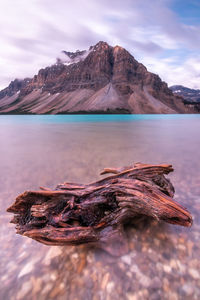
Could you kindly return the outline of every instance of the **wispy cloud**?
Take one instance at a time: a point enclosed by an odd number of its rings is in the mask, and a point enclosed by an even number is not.
[[[119,44],[128,49],[137,59],[145,64],[150,70],[159,74],[161,78],[171,84],[181,84],[193,87],[200,87],[198,83],[200,70],[199,59],[196,53],[200,47],[200,24],[195,17],[195,24],[182,21],[181,15],[172,6],[178,0],[156,0],[152,1],[146,0],[109,0],[88,0],[84,2],[80,0],[74,0],[70,2],[63,0],[54,1],[48,0],[20,0],[16,2],[12,0],[0,2],[0,20],[1,32],[0,41],[1,45],[0,52],[0,87],[2,88],[15,78],[20,78],[32,76],[41,68],[54,63],[60,51],[67,50],[85,49],[103,39],[112,45]],[[180,59],[180,49],[184,49],[187,54]],[[171,55],[169,50],[173,50]]]

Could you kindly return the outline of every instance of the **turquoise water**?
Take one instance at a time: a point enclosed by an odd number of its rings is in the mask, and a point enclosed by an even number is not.
[[[199,115],[173,115],[175,114],[169,115],[157,115],[153,114],[139,115],[108,115],[104,115],[99,115],[9,115],[5,115],[0,116],[0,124],[3,123],[3,124],[12,122],[19,123],[70,123],[95,122],[93,123],[100,122],[128,122],[148,120],[190,120],[199,119],[200,117]]]
[[[0,282],[2,299],[93,299],[151,299],[152,294],[154,299],[200,299],[200,264],[199,260],[200,246],[200,139],[200,115],[75,115],[7,116],[0,116]],[[194,225],[189,229],[171,225],[154,224],[134,230],[130,237],[130,253],[123,258],[110,258],[106,253],[102,254],[93,250],[86,250],[87,258],[83,269],[80,273],[80,267],[83,257],[83,248],[67,247],[48,247],[25,237],[15,234],[14,225],[9,223],[11,215],[6,213],[6,209],[15,199],[18,194],[28,190],[36,190],[40,185],[52,188],[63,181],[86,183],[99,179],[99,172],[106,167],[120,167],[128,165],[134,162],[155,163],[169,163],[173,165],[175,172],[169,176],[175,187],[176,192],[175,197],[178,202],[189,209],[194,218]]]

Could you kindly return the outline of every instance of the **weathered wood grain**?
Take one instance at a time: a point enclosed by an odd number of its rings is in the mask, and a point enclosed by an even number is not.
[[[108,168],[103,170],[101,174],[107,174],[111,173],[112,175],[90,184],[83,184],[65,183],[58,185],[55,190],[51,190],[43,188],[39,191],[27,191],[17,197],[15,203],[6,210],[15,214],[11,222],[16,224],[16,231],[20,234],[32,238],[39,242],[49,245],[77,245],[85,243],[90,243],[101,247],[117,255],[124,251],[127,246],[125,240],[124,225],[132,221],[135,217],[142,216],[146,216],[177,225],[188,226],[192,226],[192,217],[186,209],[173,200],[174,192],[173,184],[164,175],[173,171],[172,165],[151,165],[138,163],[134,165],[120,169]]]

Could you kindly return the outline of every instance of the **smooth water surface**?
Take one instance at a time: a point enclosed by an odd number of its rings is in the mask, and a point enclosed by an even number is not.
[[[123,299],[200,299],[200,156],[199,152],[200,144],[200,115],[71,115],[49,116],[0,116],[0,235],[0,299],[56,299],[83,300],[92,299],[96,300]],[[139,225],[132,228],[128,234],[130,250],[128,254],[118,258],[112,257],[103,251],[82,247],[49,247],[15,234],[14,225],[9,223],[12,214],[6,213],[6,209],[15,199],[19,193],[42,186],[53,188],[59,183],[66,181],[85,183],[99,179],[99,173],[105,167],[119,167],[129,165],[134,162],[155,163],[172,163],[175,171],[169,176],[175,187],[176,191],[175,199],[181,204],[189,209],[194,218],[194,225],[189,229],[162,223],[154,223]]]

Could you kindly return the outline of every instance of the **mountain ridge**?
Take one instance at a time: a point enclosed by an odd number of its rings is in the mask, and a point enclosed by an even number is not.
[[[125,49],[119,46],[112,47],[105,42],[101,41],[87,50],[72,52],[62,51],[62,58],[58,58],[54,65],[39,70],[38,74],[31,78],[26,78],[22,80],[15,79],[6,89],[0,91],[0,113],[10,114],[15,113],[24,114],[28,113],[35,114],[86,113],[190,113],[195,112],[192,106],[185,105],[182,97],[174,95],[165,82],[162,81],[158,75],[148,72],[146,67],[140,63]]]
[[[186,100],[190,102],[200,102],[200,89],[194,89],[186,87],[182,85],[174,85],[169,87],[172,91],[174,93],[182,97]]]

